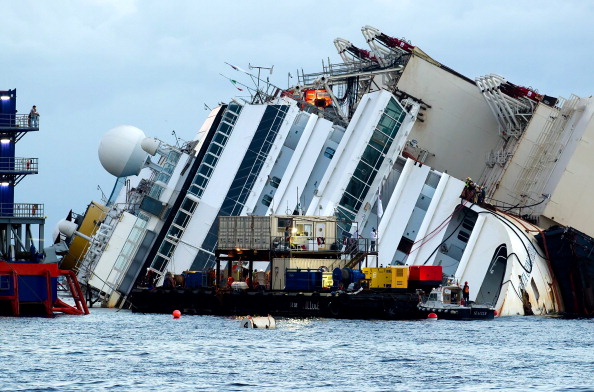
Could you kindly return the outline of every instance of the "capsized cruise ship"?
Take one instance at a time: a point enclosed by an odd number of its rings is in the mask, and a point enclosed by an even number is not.
[[[565,311],[573,296],[593,295],[588,281],[580,294],[563,289],[552,268],[550,252],[543,230],[566,226],[583,236],[594,235],[589,196],[592,147],[594,105],[592,97],[551,97],[495,74],[467,77],[440,63],[411,43],[365,25],[359,47],[342,37],[334,41],[340,60],[327,64],[318,72],[298,75],[298,84],[285,90],[231,65],[234,79],[258,80],[248,100],[234,98],[212,110],[192,140],[178,147],[147,136],[138,127],[122,126],[110,130],[101,141],[98,155],[105,169],[117,178],[110,196],[101,202],[93,201],[83,213],[71,213],[60,225],[61,236],[70,245],[70,252],[62,261],[62,268],[74,269],[85,286],[105,306],[128,307],[130,292],[149,278],[161,283],[167,273],[180,274],[184,271],[205,271],[216,266],[219,216],[301,215],[337,218],[341,236],[370,238],[373,229],[377,235],[377,249],[367,255],[360,266],[439,265],[453,283],[469,282],[471,301],[493,305],[500,315],[541,315]],[[592,308],[582,308],[581,314],[590,315]]]

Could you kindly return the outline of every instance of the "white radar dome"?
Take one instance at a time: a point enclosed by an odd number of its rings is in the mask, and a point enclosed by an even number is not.
[[[106,133],[101,140],[98,151],[99,159],[103,167],[111,174],[117,177],[124,177],[139,174],[148,156],[147,152],[143,150],[141,143],[146,137],[143,131],[136,127],[125,125],[113,128]]]

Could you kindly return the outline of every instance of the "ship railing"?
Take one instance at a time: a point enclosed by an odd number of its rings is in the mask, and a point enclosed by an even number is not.
[[[38,173],[38,158],[18,157],[0,157],[0,172],[9,173],[9,172],[26,173]]]
[[[44,217],[44,205],[37,203],[0,203],[0,216],[4,217],[27,218],[40,218]]]
[[[288,240],[283,240],[282,237],[275,237],[272,242],[272,249],[277,250],[289,250],[292,252],[337,252],[354,257],[361,253],[365,253],[374,252],[375,250],[371,249],[371,240],[368,238],[359,238],[357,239],[344,237],[338,238],[322,237],[300,236],[290,236]]]
[[[39,118],[38,116],[35,122],[30,119],[28,114],[0,114],[0,129],[20,128],[35,129],[39,129]]]

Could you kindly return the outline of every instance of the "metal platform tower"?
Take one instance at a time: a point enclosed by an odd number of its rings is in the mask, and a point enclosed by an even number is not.
[[[45,220],[43,204],[33,202],[25,203],[14,203],[14,191],[16,186],[26,175],[38,173],[38,158],[22,157],[15,157],[16,143],[24,136],[30,132],[39,131],[39,117],[26,114],[17,114],[16,105],[16,89],[4,91],[0,91],[0,259],[11,262],[19,260],[33,262],[40,261],[43,255],[44,239],[44,226]]]

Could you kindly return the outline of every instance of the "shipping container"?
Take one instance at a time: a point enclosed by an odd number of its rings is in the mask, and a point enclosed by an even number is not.
[[[270,249],[271,239],[270,222],[271,218],[267,216],[219,216],[218,244],[218,248],[222,250],[243,249],[266,250]]]
[[[322,271],[318,270],[314,270],[286,269],[285,289],[288,290],[313,291],[318,291],[322,289]]]

